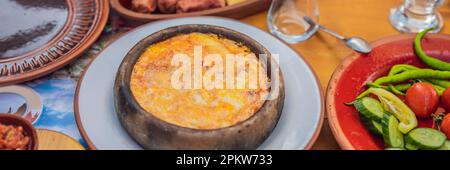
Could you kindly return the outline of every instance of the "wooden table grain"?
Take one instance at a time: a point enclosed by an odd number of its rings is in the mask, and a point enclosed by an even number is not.
[[[391,26],[388,17],[391,8],[399,6],[403,1],[397,0],[318,0],[320,17],[319,22],[325,26],[342,34],[348,36],[356,35],[364,38],[369,41],[374,41],[387,36],[401,34]],[[302,56],[311,66],[321,83],[322,90],[325,94],[328,82],[334,70],[343,58],[354,52],[349,49],[339,40],[323,32],[319,32],[308,40],[297,44],[290,45],[294,50]],[[319,137],[312,149],[325,150],[340,149],[334,138],[330,129],[326,117]],[[266,20],[267,12],[263,12],[240,20],[244,22],[255,26],[265,31],[268,31]],[[441,14],[445,21],[443,30],[440,33],[450,34],[450,2],[446,1],[444,5],[439,8]]]

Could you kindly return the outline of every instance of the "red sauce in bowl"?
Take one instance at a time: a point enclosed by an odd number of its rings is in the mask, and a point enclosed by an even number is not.
[[[22,126],[6,125],[0,123],[0,150],[25,150],[28,148],[30,141],[30,137],[26,135]]]

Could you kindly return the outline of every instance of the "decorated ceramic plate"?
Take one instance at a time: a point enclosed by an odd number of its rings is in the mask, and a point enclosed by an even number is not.
[[[414,34],[404,34],[381,39],[373,43],[373,51],[368,54],[359,54],[355,53],[343,60],[342,63],[338,66],[329,82],[326,98],[326,107],[330,126],[335,137],[338,143],[342,149],[356,150],[377,150],[386,148],[382,139],[370,132],[366,128],[360,119],[359,114],[353,106],[348,106],[344,104],[353,100],[366,89],[365,84],[374,80],[388,73],[392,66],[399,64],[408,64],[420,67],[426,67],[415,54],[413,46]],[[450,61],[450,54],[449,50],[450,44],[450,36],[446,35],[431,34],[427,34],[425,38],[422,40],[423,48],[428,55],[435,56],[446,61]],[[418,127],[432,127],[432,119],[418,119]]]
[[[109,7],[107,0],[60,0],[56,1],[52,0],[10,0],[8,1],[0,1],[0,20],[3,22],[0,25],[0,85],[17,83],[36,78],[56,70],[67,64],[74,59],[93,43],[101,33],[108,17]]]
[[[265,141],[257,149],[310,149],[318,136],[323,120],[323,107],[320,86],[313,72],[308,65],[298,54],[283,43],[269,34],[256,28],[234,20],[212,17],[193,17],[156,22],[142,26],[128,33],[109,45],[91,64],[78,84],[75,100],[75,108],[77,123],[83,137],[91,149],[142,149],[128,134],[121,124],[115,112],[113,90],[116,74],[123,59],[134,45],[149,35],[169,27],[190,24],[206,24],[219,26],[238,31],[247,35],[263,45],[269,51],[280,56],[278,62],[284,75],[285,87],[285,96],[283,110],[278,123],[273,131]]]

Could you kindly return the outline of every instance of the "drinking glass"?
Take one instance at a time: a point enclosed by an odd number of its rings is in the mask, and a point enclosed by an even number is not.
[[[268,14],[268,20],[267,20],[269,28],[272,34],[289,43],[296,43],[304,41],[316,33],[318,29],[318,25],[312,25],[305,21],[304,18],[305,16],[311,18],[317,24],[319,20],[319,13],[318,9],[317,0],[273,0]]]
[[[441,15],[437,11],[437,7],[443,4],[444,0],[404,0],[404,3],[400,7],[391,9],[390,17],[390,21],[393,26],[398,30],[402,32],[412,33],[416,33],[421,31],[427,28],[433,27],[437,28],[431,32],[439,32],[443,26],[443,21]]]

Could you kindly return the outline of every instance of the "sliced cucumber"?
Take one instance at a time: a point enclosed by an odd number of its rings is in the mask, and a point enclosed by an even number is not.
[[[406,149],[409,150],[418,150],[419,148],[418,147],[408,143],[406,143],[405,146]]]
[[[387,148],[384,150],[405,150],[402,148]]]
[[[387,111],[393,114],[399,121],[399,129],[403,134],[407,134],[408,132],[416,127],[418,122],[414,112],[405,104],[402,100],[392,93],[384,89],[380,88],[371,88],[373,87],[369,88],[363,95],[372,94],[376,95],[382,104],[383,108]]]
[[[363,115],[371,120],[379,121],[380,122],[385,112],[380,102],[377,100],[373,98],[369,97],[363,97],[363,98],[356,100],[354,104],[355,108]]]
[[[446,140],[444,143],[438,150],[450,150],[450,140]]]
[[[398,130],[399,123],[397,119],[394,115],[385,114],[385,115],[382,120],[383,132],[383,138],[386,146],[389,147],[398,148],[402,148],[404,147],[404,143],[403,134]]]
[[[368,130],[372,133],[376,135],[381,136],[383,135],[383,132],[381,123],[378,122],[374,120],[370,120],[370,119],[361,114],[360,116],[361,120]]]
[[[430,149],[437,149],[441,147],[443,145],[447,138],[443,133],[437,130],[430,128],[417,128],[412,130],[405,136],[406,143],[408,143],[418,147],[418,149],[425,149],[423,150]]]

